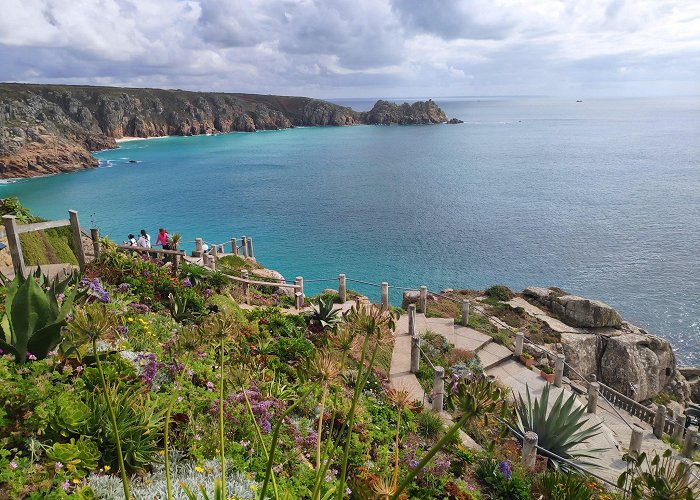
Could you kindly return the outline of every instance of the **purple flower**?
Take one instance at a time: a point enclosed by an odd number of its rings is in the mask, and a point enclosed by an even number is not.
[[[414,469],[418,464],[419,463],[417,459],[414,458],[409,461],[409,467],[412,469]]]
[[[83,278],[78,285],[78,289],[83,292],[86,292],[87,295],[101,302],[105,303],[109,302],[110,296],[108,292],[104,289],[100,282],[98,278]]]
[[[153,384],[159,368],[164,364],[157,361],[155,354],[151,353],[147,354],[139,354],[137,357],[140,367],[140,371],[139,376],[146,386],[153,389]]]
[[[214,385],[211,381],[207,381],[206,386],[209,390],[213,390],[214,389]]]
[[[126,326],[122,325],[119,325],[116,327],[116,331],[119,335],[124,336],[128,333],[128,329]]]
[[[186,288],[191,288],[192,286],[191,280],[188,278],[184,278],[182,281],[183,286],[188,287]]]
[[[128,306],[132,311],[138,314],[145,314],[149,312],[150,311],[150,307],[146,304],[136,303],[130,303]]]
[[[506,460],[502,460],[498,466],[498,470],[506,480],[510,480],[512,476],[512,471],[509,465]]]
[[[63,301],[65,297],[65,294],[63,293],[59,293],[56,298],[57,298],[58,301]]]
[[[18,465],[13,461],[12,460],[9,464],[9,468],[13,470],[17,469]]]
[[[65,481],[61,486],[64,491],[69,491],[71,487],[71,485],[69,481]]]
[[[128,283],[122,283],[117,286],[116,291],[120,293],[124,293],[128,291],[131,287],[132,286]]]
[[[32,361],[36,361],[37,359],[37,357],[30,352],[27,352],[26,355],[27,360]]]
[[[0,354],[3,354],[4,352],[0,347]]]
[[[56,470],[57,469],[61,469],[65,466],[60,462],[56,462],[54,466]]]
[[[145,270],[142,271],[142,276],[146,277],[150,277],[151,273],[149,272],[151,271]]]

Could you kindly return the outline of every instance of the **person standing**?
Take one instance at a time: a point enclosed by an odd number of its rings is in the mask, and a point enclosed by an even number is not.
[[[137,242],[137,246],[144,248],[151,248],[151,241],[150,237],[151,236],[146,233],[145,229],[141,229],[139,238],[138,238]]]
[[[162,245],[163,250],[168,250],[170,249],[169,240],[169,236],[167,232],[164,228],[159,228],[159,233],[157,238],[156,245]]]

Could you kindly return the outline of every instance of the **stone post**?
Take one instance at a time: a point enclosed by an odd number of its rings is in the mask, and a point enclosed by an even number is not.
[[[535,467],[536,462],[537,452],[538,435],[531,431],[525,433],[523,441],[523,446],[521,451],[522,457],[523,462],[526,469],[531,470]]]
[[[591,413],[595,414],[597,409],[598,401],[598,393],[600,385],[598,382],[591,382],[588,387],[588,398],[587,413]]]
[[[211,248],[209,261],[210,265],[211,270],[216,270],[218,255],[217,245],[216,244],[212,244]]]
[[[413,337],[417,335],[416,328],[416,308],[415,304],[409,304],[408,309],[408,331],[409,335]]]
[[[629,447],[629,454],[638,454],[641,452],[641,448],[643,435],[643,430],[635,425],[632,431]]]
[[[683,443],[682,452],[682,456],[687,458],[691,458],[693,454],[696,440],[698,435],[698,431],[689,429],[687,429]]]
[[[239,252],[237,244],[237,239],[234,237],[232,237],[231,240],[231,253],[236,256],[239,255]]]
[[[243,287],[246,303],[247,304],[251,303],[250,302],[250,284],[246,282],[243,282]],[[242,270],[241,271],[241,278],[247,280],[249,279],[249,275],[248,270],[244,269]]]
[[[297,291],[301,293],[302,297],[302,302],[305,298],[304,286],[304,282],[303,277],[299,276],[298,275],[295,279],[295,284],[300,286],[298,287],[300,287]]]
[[[680,443],[682,441],[685,429],[685,425],[686,419],[685,415],[681,413],[675,414],[675,425],[673,428],[672,439],[675,441]]]
[[[444,367],[436,366],[433,372],[434,376],[433,387],[433,398],[432,405],[432,409],[439,412],[443,410],[444,386]]]
[[[658,439],[662,438],[664,431],[665,424],[665,420],[667,409],[665,405],[659,404],[657,407],[657,411],[655,415],[653,426],[653,433]]]
[[[341,303],[345,303],[347,299],[346,280],[346,275],[341,273],[338,277],[339,287],[338,285],[339,298]]]
[[[16,217],[12,215],[5,215],[3,218],[4,225],[15,274],[24,276],[26,272],[19,235],[17,231]]]
[[[248,237],[247,241],[248,257],[252,259],[255,259],[253,246],[252,237]]]
[[[388,282],[382,282],[381,285],[381,308],[384,310],[388,310],[389,306],[389,287]]]
[[[424,314],[426,313],[427,305],[427,286],[422,286],[421,285],[420,290],[419,311]]]
[[[520,357],[523,353],[524,339],[524,334],[521,332],[516,332],[515,337],[515,350],[514,354],[516,357]]]
[[[210,256],[208,254],[204,253],[203,252],[201,256],[202,258],[202,264],[203,266],[208,268],[209,266],[209,260]]]
[[[79,221],[78,216],[78,212],[74,210],[69,210],[69,217],[72,230],[75,249],[75,253],[78,261],[80,270],[84,272],[86,262],[82,240]]]
[[[300,310],[303,306],[304,298],[303,300],[303,295],[302,293],[297,291],[296,293],[295,291],[295,306],[297,310]]]
[[[99,240],[100,236],[98,228],[91,228],[90,233],[91,231],[91,236],[93,247],[94,259],[97,260],[99,259],[100,251],[100,242]]]
[[[419,371],[420,363],[420,338],[417,336],[411,336],[411,363],[410,372],[415,374]]]
[[[555,375],[554,385],[557,387],[562,387],[562,382],[565,363],[565,356],[561,354],[558,354],[555,360],[555,367],[554,371]]]
[[[181,255],[178,253],[173,256],[173,273],[176,277],[177,275],[180,264]]]
[[[462,302],[461,324],[461,325],[466,327],[468,325],[470,306],[469,300],[465,299]]]
[[[248,258],[248,251],[247,240],[247,236],[242,236],[241,241],[242,239],[242,254],[243,258]]]
[[[203,239],[201,238],[195,238],[195,250],[193,254],[193,257],[201,257],[203,254]]]

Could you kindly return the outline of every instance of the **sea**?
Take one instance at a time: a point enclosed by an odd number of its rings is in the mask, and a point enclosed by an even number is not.
[[[95,227],[119,243],[144,227],[154,238],[159,227],[181,234],[184,248],[191,249],[197,236],[210,243],[227,243],[231,237],[252,236],[256,259],[290,279],[303,275],[308,294],[336,285],[339,272],[354,280],[347,285],[379,301],[380,289],[372,284],[389,282],[391,303],[401,303],[402,289],[427,285],[430,289],[459,288],[482,289],[498,282],[518,291],[528,286],[553,286],[610,304],[627,320],[671,341],[681,364],[700,365],[700,98],[569,99],[536,97],[435,98],[448,115],[465,121],[457,125],[318,127],[209,136],[160,138],[123,142],[118,149],[98,153],[100,168],[27,180],[5,181],[0,187],[0,197],[16,196],[37,214],[47,218],[66,218],[68,209],[77,209],[82,226]],[[359,110],[369,110],[376,99],[335,99],[337,103]]]

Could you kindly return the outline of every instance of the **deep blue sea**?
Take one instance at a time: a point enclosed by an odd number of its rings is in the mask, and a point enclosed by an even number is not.
[[[102,168],[0,185],[0,197],[16,195],[37,214],[49,218],[65,218],[68,208],[78,209],[83,226],[95,225],[119,242],[144,227],[154,236],[159,226],[182,234],[188,249],[197,235],[210,242],[224,242],[232,236],[252,235],[258,260],[292,279],[299,274],[309,280],[335,277],[342,271],[350,278],[408,286],[483,288],[498,282],[519,290],[529,285],[554,286],[612,304],[628,320],[672,341],[682,362],[700,366],[700,98],[588,100],[535,98],[436,99],[449,116],[465,120],[464,125],[323,127],[199,137],[155,139],[122,143],[119,149],[98,153]],[[375,100],[336,100],[357,109],[369,109]],[[378,288],[350,284],[378,301]],[[307,283],[307,291],[316,292],[334,282]],[[392,290],[392,302],[400,303],[400,290]]]

